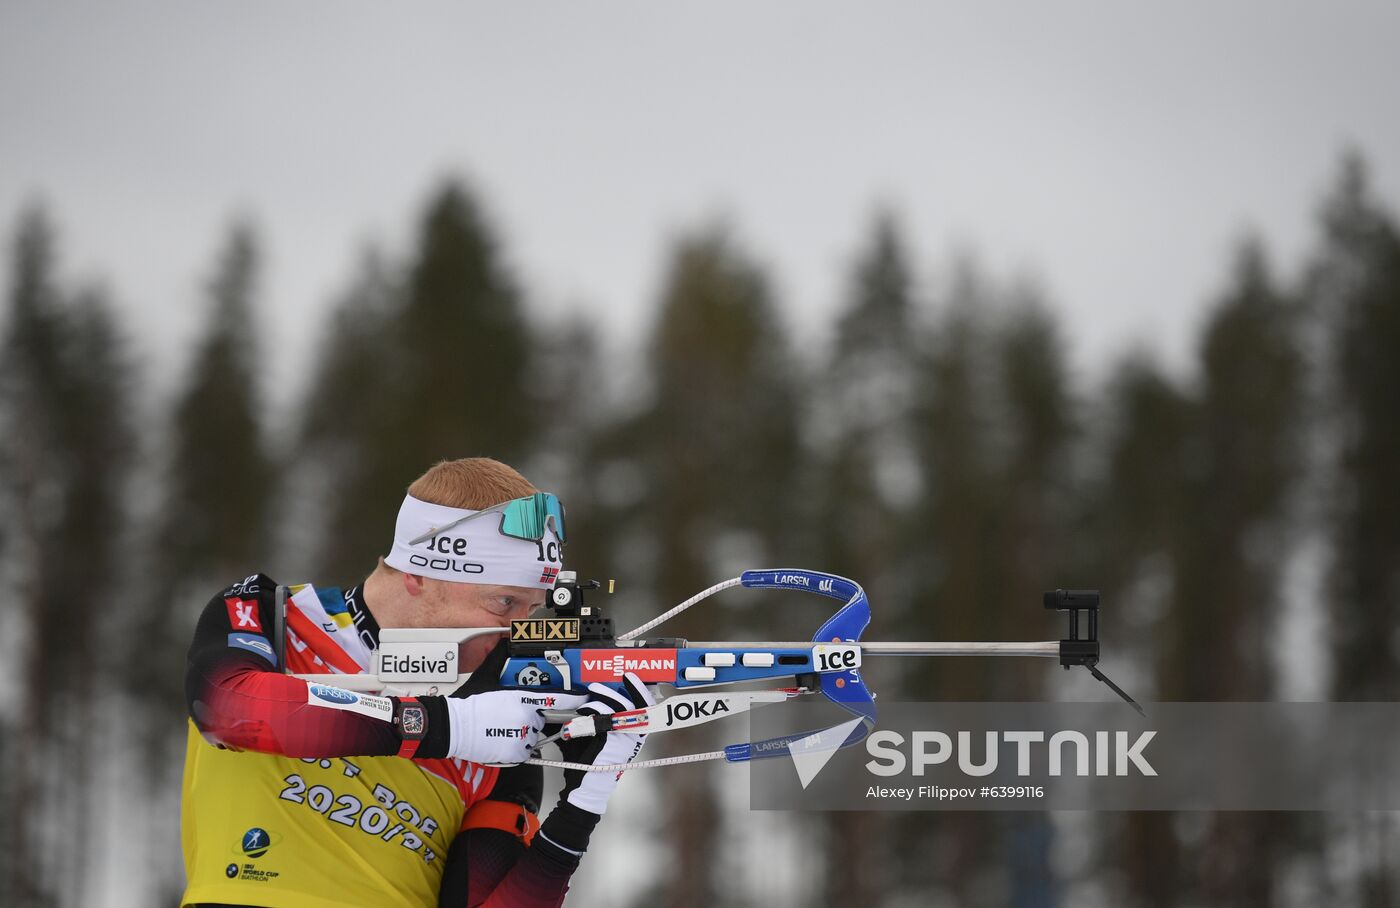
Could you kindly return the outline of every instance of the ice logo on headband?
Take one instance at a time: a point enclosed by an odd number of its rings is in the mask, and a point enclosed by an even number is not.
[[[409,562],[415,567],[451,573],[479,574],[484,572],[484,566],[470,561],[458,561],[457,557],[466,555],[468,539],[458,536],[437,535],[426,540],[426,548],[433,554],[429,555],[414,553],[409,556]]]
[[[466,556],[469,539],[439,534],[429,538],[425,544],[430,551],[445,556]],[[452,570],[459,570],[464,573],[479,573],[482,566],[466,563],[465,567],[456,567],[457,562],[453,558],[443,559],[415,554],[410,558],[417,566],[424,567],[431,566],[435,569]],[[556,565],[562,562],[560,543],[552,535],[548,538],[533,540],[537,550],[537,561]],[[444,566],[449,560],[453,566],[449,567]],[[469,566],[476,570],[468,570]]]
[[[479,511],[453,508],[424,502],[409,495],[401,506],[392,549],[384,561],[391,567],[414,574],[462,583],[496,584],[547,589],[552,587],[562,566],[562,542],[555,524],[563,525],[551,517],[534,521],[516,520],[519,512],[528,518],[536,512],[524,510],[532,499],[521,500],[519,508],[514,501]],[[538,532],[538,538],[522,538],[521,531]]]

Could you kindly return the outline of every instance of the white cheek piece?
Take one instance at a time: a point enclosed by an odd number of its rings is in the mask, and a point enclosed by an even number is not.
[[[391,552],[385,557],[385,563],[401,572],[452,582],[551,589],[562,566],[562,547],[552,526],[546,526],[542,540],[529,541],[503,535],[500,531],[501,515],[495,512],[485,513],[478,519],[463,520],[483,512],[434,504],[407,495],[398,513]]]

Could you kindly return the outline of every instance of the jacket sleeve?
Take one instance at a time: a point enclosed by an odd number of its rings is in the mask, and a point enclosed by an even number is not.
[[[308,683],[280,671],[273,634],[276,583],[260,573],[234,584],[212,598],[200,616],[188,656],[185,687],[190,716],[207,741],[223,747],[279,754],[296,758],[393,755],[400,752],[402,741],[394,722],[397,699],[344,693],[316,696]]]
[[[448,855],[439,897],[439,908],[554,908],[561,905],[599,817],[565,802],[556,807],[527,845],[518,835],[496,828],[465,829],[456,836]],[[489,799],[520,804],[533,811],[542,792],[542,774],[538,766],[520,766],[501,773]]]

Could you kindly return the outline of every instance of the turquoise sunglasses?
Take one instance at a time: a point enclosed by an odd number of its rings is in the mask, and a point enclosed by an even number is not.
[[[540,492],[532,495],[500,503],[457,519],[443,526],[434,528],[409,542],[410,546],[417,545],[440,533],[466,522],[489,513],[501,513],[499,530],[502,535],[527,541],[541,541],[544,537],[546,527],[552,523],[554,532],[561,544],[566,542],[564,507],[558,497],[551,493]]]

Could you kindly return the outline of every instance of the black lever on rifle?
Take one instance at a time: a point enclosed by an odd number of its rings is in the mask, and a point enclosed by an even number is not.
[[[1100,603],[1100,593],[1096,590],[1058,590],[1044,593],[1044,608],[1069,612],[1069,628],[1068,637],[1060,641],[1060,664],[1066,669],[1078,665],[1086,667],[1092,676],[1101,681],[1144,717],[1146,712],[1136,701],[1097,668],[1100,655],[1100,644],[1098,636],[1098,614]],[[1086,636],[1080,636],[1080,612],[1086,612]]]

